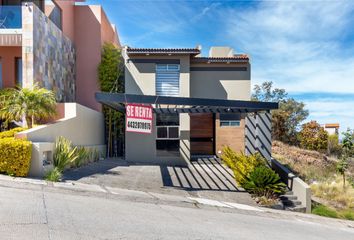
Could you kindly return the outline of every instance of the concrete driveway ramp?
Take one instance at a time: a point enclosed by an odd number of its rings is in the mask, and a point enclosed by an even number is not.
[[[156,165],[142,165],[132,164],[122,159],[108,159],[97,162],[78,169],[69,170],[63,174],[66,180],[97,184],[103,186],[129,189],[157,193],[170,194],[184,196],[206,198],[221,201],[241,203],[241,204],[256,205],[248,193],[241,188],[237,186],[232,171],[222,164],[218,158],[212,158],[206,157],[190,162],[188,166]]]

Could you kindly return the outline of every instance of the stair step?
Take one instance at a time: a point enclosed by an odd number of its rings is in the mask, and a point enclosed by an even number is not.
[[[301,201],[297,200],[282,200],[282,201],[285,206],[289,206],[289,207],[301,205]]]
[[[279,198],[282,200],[297,200],[297,196],[293,195],[281,195]]]
[[[306,211],[306,207],[298,206],[294,207],[285,207],[285,210],[290,211],[296,212],[300,212],[305,213]]]

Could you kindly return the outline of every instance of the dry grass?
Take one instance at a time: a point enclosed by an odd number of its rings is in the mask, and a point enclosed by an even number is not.
[[[330,204],[338,209],[352,209],[353,212],[354,210],[354,189],[351,185],[347,184],[346,185],[344,189],[343,186],[343,181],[341,177],[337,177],[335,180],[331,181],[320,182],[311,184],[311,188],[313,195],[322,199],[324,199],[330,203]]]
[[[329,157],[316,151],[311,151],[288,145],[278,141],[274,141],[272,147],[272,154],[274,158],[278,160],[283,164],[287,166],[309,184],[310,184],[314,196],[318,197],[322,201],[331,208],[337,210],[338,216],[348,219],[352,219],[354,215],[354,189],[353,182],[349,180],[354,178],[354,161],[349,162],[350,165],[347,178],[348,179],[345,190],[343,187],[343,182],[342,177],[337,174],[336,169],[337,159],[333,157]]]
[[[337,159],[325,155],[316,151],[305,150],[300,148],[288,145],[278,141],[273,141],[272,150],[272,155],[278,160],[282,163],[286,165],[293,171],[298,174],[301,178],[310,183],[314,181],[322,180],[326,180],[333,177],[336,172],[336,165]]]

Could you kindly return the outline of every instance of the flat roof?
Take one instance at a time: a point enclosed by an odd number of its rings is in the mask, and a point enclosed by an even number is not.
[[[235,55],[232,57],[195,57],[191,58],[191,63],[247,63],[249,62],[249,58],[248,55],[244,54],[239,54],[241,55]]]
[[[339,128],[340,127],[339,123],[327,123],[329,124],[324,124],[325,126],[325,128]]]
[[[248,113],[265,111],[269,111],[274,109],[278,109],[278,102],[260,102],[252,101],[232,100],[216,99],[200,98],[178,97],[147,95],[142,95],[119,93],[108,93],[98,92],[94,95],[97,101],[118,111],[125,111],[125,106],[127,103],[144,104],[154,104],[154,112],[157,113]]]
[[[127,47],[127,54],[189,54],[196,55],[201,53],[200,49],[196,48],[135,48]]]

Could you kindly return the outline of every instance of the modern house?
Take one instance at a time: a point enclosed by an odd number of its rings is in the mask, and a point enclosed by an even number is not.
[[[97,5],[82,5],[83,0],[0,0],[0,88],[13,87],[17,85],[29,87],[35,84],[55,91],[58,102],[75,102],[96,110],[101,110],[101,105],[94,99],[94,93],[99,90],[97,80],[97,67],[101,58],[101,51],[103,43],[111,43],[120,47],[119,40],[115,26],[111,24],[101,6]]]
[[[154,115],[151,134],[141,134],[133,132],[126,132],[125,139],[125,157],[128,161],[150,163],[184,164],[194,157],[220,155],[224,146],[229,146],[236,151],[249,152],[262,151],[270,159],[270,118],[266,113],[277,107],[277,103],[250,102],[251,88],[251,67],[249,57],[244,54],[235,54],[231,47],[211,47],[208,57],[201,57],[201,46],[194,48],[182,48],[178,49],[162,48],[123,48],[123,55],[125,62],[125,94],[114,94],[96,93],[96,99],[100,102],[118,110],[124,111],[127,103],[144,104],[153,105]]]
[[[329,135],[339,135],[339,131],[340,125],[337,123],[326,123],[328,124],[323,124],[322,127],[323,127],[325,131],[327,131]]]
[[[95,99],[95,92],[99,91],[97,67],[101,60],[101,53],[103,44],[108,42],[120,48],[120,43],[115,26],[111,24],[101,6],[97,5],[83,5],[84,0],[0,0],[0,88],[5,88],[18,86],[29,87],[36,85],[55,91],[58,102],[56,121],[49,124],[44,124],[16,134],[16,138],[26,138],[32,142],[32,156],[30,176],[40,176],[44,173],[43,168],[46,161],[45,156],[50,156],[53,149],[55,140],[59,136],[63,136],[68,139],[74,144],[98,151],[103,155],[105,151],[104,120],[100,105]]]

